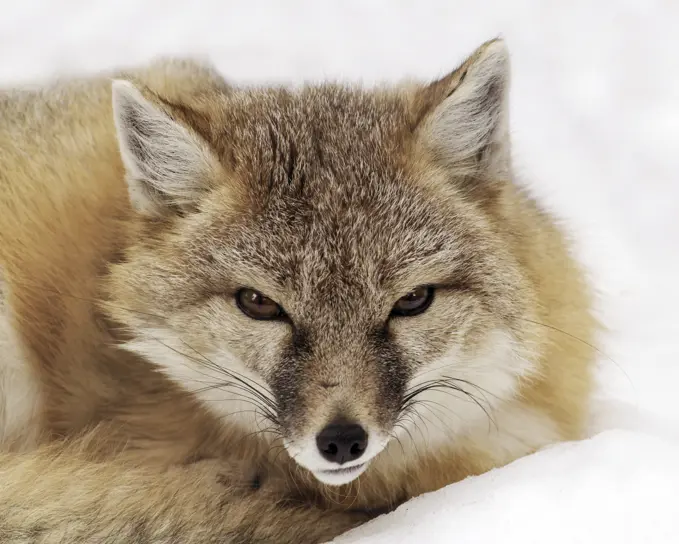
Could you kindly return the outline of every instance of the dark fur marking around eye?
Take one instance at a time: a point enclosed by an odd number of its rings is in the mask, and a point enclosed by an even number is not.
[[[433,285],[437,290],[458,292],[463,293],[471,293],[480,291],[480,285],[478,281],[474,281],[471,277],[471,272],[464,274],[457,274],[453,277],[441,283]]]
[[[291,347],[296,357],[305,356],[309,354],[311,350],[310,344],[307,332],[302,328],[294,330],[291,342]]]
[[[386,411],[383,415],[387,416],[400,402],[410,376],[410,371],[407,363],[390,337],[389,329],[385,326],[373,330],[369,337],[375,353],[379,355],[378,367],[379,385],[381,397]]]
[[[311,353],[311,346],[307,332],[302,328],[295,328],[289,343],[283,351],[281,358],[281,362],[277,367],[275,373],[271,378],[271,386],[276,395],[282,419],[291,416],[293,412],[304,409],[297,403],[299,384],[304,381],[300,378],[300,373],[304,371],[304,366]]]

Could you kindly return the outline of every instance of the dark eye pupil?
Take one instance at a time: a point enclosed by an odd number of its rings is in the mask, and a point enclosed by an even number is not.
[[[430,305],[433,298],[433,288],[426,286],[422,286],[413,290],[397,301],[392,310],[392,315],[401,316],[412,316],[417,315],[425,311]]]
[[[275,302],[271,299],[252,289],[241,289],[236,295],[236,302],[241,311],[250,318],[260,320],[274,319],[284,315],[282,308]]]

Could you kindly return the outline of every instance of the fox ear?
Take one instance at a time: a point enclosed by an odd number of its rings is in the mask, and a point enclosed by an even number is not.
[[[416,98],[416,114],[418,118],[418,133],[420,141],[436,160],[462,174],[466,173],[472,176],[497,176],[509,171],[510,151],[509,147],[507,102],[509,81],[509,54],[504,42],[499,39],[484,43],[455,71],[424,88]]]
[[[206,191],[219,168],[219,162],[205,141],[189,127],[182,124],[165,111],[145,97],[140,90],[128,81],[116,80],[112,84],[113,110],[121,157],[125,168],[128,187],[132,204],[137,210],[153,215],[161,215],[173,212],[184,212],[194,208],[201,195]]]

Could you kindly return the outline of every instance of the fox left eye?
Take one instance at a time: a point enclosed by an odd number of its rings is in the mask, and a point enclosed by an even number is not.
[[[252,319],[259,320],[269,320],[278,319],[285,316],[283,309],[275,301],[256,291],[248,288],[245,288],[238,291],[236,295],[236,302],[241,311],[246,315]]]
[[[393,307],[391,312],[391,316],[406,317],[414,316],[422,313],[428,309],[432,302],[434,297],[434,288],[430,286],[419,286],[411,291],[407,294],[399,299]]]

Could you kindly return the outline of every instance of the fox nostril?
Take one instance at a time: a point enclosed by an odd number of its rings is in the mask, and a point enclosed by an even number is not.
[[[355,456],[358,457],[365,451],[365,447],[361,444],[359,443],[355,443],[351,446],[350,451],[350,453]]]
[[[316,440],[318,450],[326,460],[340,464],[358,459],[362,456],[366,449],[368,444],[368,436],[365,430],[359,424],[343,423],[332,423],[326,427],[317,435]]]

